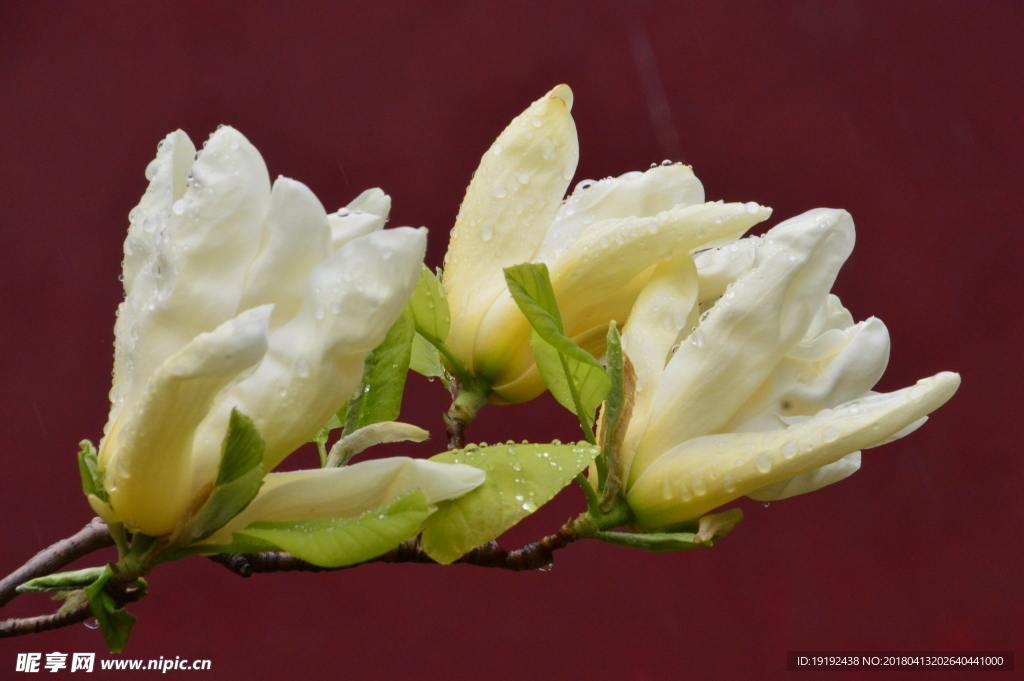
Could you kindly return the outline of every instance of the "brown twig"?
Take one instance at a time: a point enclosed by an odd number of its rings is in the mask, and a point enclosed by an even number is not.
[[[370,563],[416,563],[437,564],[424,551],[417,538],[404,542],[392,551],[364,562],[338,568],[326,568],[309,563],[285,552],[269,552],[250,554],[227,554],[210,557],[215,561],[241,577],[248,577],[253,574],[297,571],[310,572],[320,572],[347,569]],[[512,551],[508,551],[493,541],[475,549],[459,559],[457,563],[517,571],[537,570],[552,565],[554,552],[582,538],[569,522],[556,533]]]
[[[109,533],[106,524],[99,518],[95,518],[77,533],[42,550],[20,568],[0,581],[0,608],[17,596],[16,587],[34,578],[51,574],[81,557],[98,550],[114,545],[114,540]]]
[[[73,625],[84,621],[92,615],[89,603],[86,601],[72,610],[53,614],[28,618],[17,618],[0,621],[0,638],[5,638],[44,632]],[[145,594],[145,588],[133,588],[120,591],[114,597],[119,608],[128,603],[140,600]]]

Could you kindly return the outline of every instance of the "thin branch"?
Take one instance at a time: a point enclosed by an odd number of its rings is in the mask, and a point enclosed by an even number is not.
[[[0,608],[17,596],[16,587],[34,578],[51,574],[57,571],[81,557],[98,550],[111,546],[115,543],[103,521],[99,518],[95,518],[74,536],[59,541],[40,552],[21,567],[0,581]]]
[[[83,622],[92,615],[89,603],[86,601],[72,610],[53,614],[28,618],[17,618],[0,621],[0,638],[6,638],[30,634],[40,633],[69,626]],[[147,591],[143,588],[131,588],[114,596],[118,607],[122,607],[128,603],[140,600]]]
[[[338,568],[326,568],[306,562],[288,553],[279,551],[250,554],[228,554],[212,556],[211,560],[220,564],[241,577],[248,577],[253,574],[297,571],[308,572],[320,572],[342,570],[370,563],[416,563],[437,564],[424,551],[417,538],[404,542],[392,551],[364,562]],[[554,552],[582,538],[569,522],[556,533],[512,551],[508,551],[493,541],[475,549],[459,559],[457,563],[517,571],[537,570],[552,565]]]

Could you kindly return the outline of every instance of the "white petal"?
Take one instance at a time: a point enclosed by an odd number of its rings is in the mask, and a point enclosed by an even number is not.
[[[764,502],[780,500],[818,490],[848,477],[859,470],[861,466],[861,451],[856,451],[834,462],[793,478],[776,483],[750,493],[746,496],[752,499]]]
[[[343,467],[269,474],[255,499],[242,513],[203,543],[226,544],[231,542],[231,532],[238,531],[255,521],[292,521],[321,518],[355,517],[371,509],[385,506],[406,495],[418,491],[425,492],[431,504],[458,497],[478,487],[486,478],[484,471],[465,465],[440,463],[404,457],[394,457],[364,462]]]
[[[194,487],[199,488],[215,474],[221,438],[233,407],[252,418],[266,443],[264,464],[268,471],[312,437],[347,400],[359,382],[366,353],[379,344],[402,311],[418,280],[426,244],[425,229],[400,228],[375,232],[352,241],[314,269],[307,280],[302,307],[293,319],[271,334],[267,355],[255,372],[223,393],[196,435]]]
[[[694,254],[694,260],[698,270],[699,280],[699,302],[703,304],[713,301],[723,295],[727,287],[753,268],[758,246],[762,243],[762,237],[755,236],[738,240],[730,244],[708,249]]]
[[[496,298],[507,290],[502,268],[532,260],[557,212],[578,160],[578,145],[574,123],[570,113],[572,94],[568,86],[560,85],[534,103],[505,129],[484,156],[469,186],[454,227],[445,263],[444,282],[451,313],[451,329],[447,343],[451,350],[471,368],[479,364],[473,350],[482,319]]]
[[[105,485],[115,512],[132,531],[157,536],[170,532],[192,502],[191,475],[192,437],[206,415],[216,394],[241,372],[258,362],[266,352],[270,305],[246,311],[209,333],[201,334],[180,351],[171,357],[153,374],[138,402],[125,409],[107,437],[100,454],[100,465],[105,471]],[[216,445],[218,450],[226,429],[221,432]]]
[[[382,229],[387,221],[391,206],[391,198],[377,187],[363,192],[344,208],[328,216],[332,236],[333,250],[337,250],[353,239]]]
[[[560,208],[541,246],[533,260],[537,262],[550,262],[579,238],[582,233],[605,220],[629,217],[650,217],[671,209],[704,203],[704,189],[689,166],[673,165],[653,168],[645,172],[631,172],[616,178],[609,178],[595,182],[589,180],[581,182]]]
[[[755,430],[745,425],[764,414],[784,416],[811,415],[865,395],[880,379],[888,363],[890,345],[888,332],[884,324],[878,318],[871,318],[844,331],[833,329],[827,331],[818,339],[831,339],[835,333],[843,340],[840,352],[830,357],[818,358],[805,347],[803,351],[810,359],[794,358],[792,351],[781,361],[765,382],[737,412],[722,429],[727,432]]]
[[[188,169],[192,166],[195,148],[186,134],[179,129],[167,136],[158,146],[157,157],[147,166],[146,175],[150,183],[138,206],[131,213],[132,220],[124,246],[123,276],[125,299],[119,306],[115,326],[113,385],[110,392],[111,410],[104,432],[109,430],[123,405],[124,395],[132,381],[135,365],[132,359],[138,332],[136,326],[139,315],[146,311],[149,300],[155,295],[158,280],[150,276],[138,277],[139,273],[153,267],[160,253],[162,234],[174,203],[185,194]]]
[[[854,452],[876,445],[944,404],[955,392],[960,382],[959,374],[944,372],[918,382],[915,386],[887,394],[873,395],[843,405],[783,431],[712,435],[691,439],[669,451],[648,467],[628,492],[628,501],[644,527],[658,527],[695,518],[737,497],[814,470]]]
[[[631,483],[664,452],[693,437],[718,431],[767,378],[788,350],[802,338],[854,245],[853,221],[846,211],[819,209],[786,221],[769,231],[758,248],[754,268],[736,281],[669,361],[656,402],[655,410],[642,438],[631,469]]]
[[[262,242],[258,253],[248,269],[240,309],[246,309],[265,304],[275,305],[270,329],[276,329],[292,318],[302,303],[305,281],[312,269],[332,254],[330,229],[322,204],[305,184],[280,176],[274,183],[267,212],[264,220]]]
[[[137,400],[149,377],[163,361],[182,348],[200,333],[210,331],[237,314],[245,282],[245,274],[260,245],[263,218],[269,198],[269,181],[265,165],[257,150],[237,131],[229,127],[222,127],[212,135],[200,157],[191,168],[192,180],[183,197],[172,204],[169,217],[161,224],[162,236],[157,250],[137,274],[128,303],[137,311],[135,323],[127,334],[138,338],[126,361],[133,365],[130,382],[119,391],[118,400],[130,402]]]

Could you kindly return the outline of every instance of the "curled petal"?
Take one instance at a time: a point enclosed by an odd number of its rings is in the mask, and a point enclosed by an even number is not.
[[[429,438],[429,432],[411,424],[399,422],[388,421],[371,424],[344,436],[333,445],[327,457],[327,466],[332,467],[346,464],[353,457],[371,447],[379,444],[406,441],[422,442]]]
[[[216,472],[221,434],[226,431],[232,407],[250,417],[265,440],[264,465],[269,471],[302,444],[310,440],[351,395],[360,380],[366,352],[377,346],[400,314],[417,283],[426,244],[425,229],[398,228],[371,233],[353,240],[313,270],[306,283],[302,307],[292,320],[271,334],[267,355],[256,371],[221,394],[197,435],[194,486],[198,488]]]
[[[166,360],[151,377],[138,403],[124,410],[106,438],[100,454],[100,465],[105,471],[105,486],[115,513],[132,531],[157,536],[170,532],[192,502],[191,475],[192,438],[218,392],[241,372],[260,361],[267,349],[267,337],[271,305],[246,311],[208,333],[200,334],[184,348]],[[215,445],[218,453],[226,428],[220,432]]]
[[[959,374],[944,372],[918,382],[915,386],[887,394],[872,395],[824,412],[809,420],[782,431],[710,435],[688,440],[665,454],[647,468],[629,491],[628,500],[641,525],[653,528],[696,518],[728,501],[832,463],[852,453],[878,444],[942,405],[954,394],[960,382]]]
[[[561,206],[533,261],[549,263],[562,253],[586,231],[606,220],[633,216],[639,218],[654,216],[663,211],[704,203],[704,189],[690,167],[677,164],[653,168],[645,172],[634,171],[615,178],[609,178],[595,182],[588,180],[579,183],[575,190]]]
[[[377,187],[363,192],[344,208],[335,213],[328,216],[333,244],[333,250],[337,250],[353,239],[382,229],[387,221],[391,206],[391,198]]]
[[[454,227],[445,264],[444,286],[447,292],[452,324],[447,343],[451,350],[471,368],[478,363],[474,350],[477,331],[486,312],[497,297],[506,290],[502,268],[531,261],[543,241],[578,164],[578,145],[575,126],[571,114],[572,92],[566,85],[560,85],[535,102],[506,128],[483,157],[471,181]]]
[[[258,253],[248,269],[240,309],[246,309],[265,304],[275,305],[270,328],[276,329],[292,318],[302,303],[305,281],[312,269],[332,254],[331,233],[323,207],[311,190],[304,184],[281,176],[273,185],[268,209],[264,220],[262,242]]]
[[[784,222],[769,231],[757,251],[754,268],[739,278],[713,307],[706,318],[668,362],[654,410],[633,461],[631,484],[662,454],[683,441],[720,430],[772,372],[788,350],[802,339],[834,282],[840,267],[853,249],[854,231],[852,219],[846,211],[819,209]]]
[[[798,476],[778,482],[750,493],[747,496],[755,500],[765,502],[780,500],[817,490],[846,478],[859,470],[861,466],[861,452],[857,451],[843,457],[839,460]]]
[[[890,344],[887,328],[879,319],[874,317],[843,331],[829,329],[816,339],[798,344],[799,354],[792,351],[782,360],[765,382],[737,412],[723,430],[730,432],[762,430],[761,423],[781,423],[775,417],[809,416],[865,395],[880,379],[888,363]],[[836,347],[819,341],[835,341],[840,349],[823,357],[819,354]]]
[[[483,470],[460,464],[445,464],[404,457],[391,457],[342,467],[268,474],[257,496],[244,511],[203,543],[226,544],[231,543],[231,533],[257,521],[293,521],[310,519],[355,517],[371,509],[383,507],[412,492],[423,491],[431,504],[458,497],[478,487],[487,478]]]

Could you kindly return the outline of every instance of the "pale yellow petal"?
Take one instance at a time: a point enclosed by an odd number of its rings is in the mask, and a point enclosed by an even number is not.
[[[622,291],[638,275],[655,265],[708,244],[735,238],[770,215],[770,209],[753,204],[706,204],[669,210],[656,217],[610,220],[588,231],[548,268],[567,332],[578,333],[581,319],[587,319],[586,328],[608,323],[611,317],[599,318],[595,313],[606,300],[618,300]],[[534,362],[529,344],[530,326],[506,288],[489,309],[477,338],[477,370],[498,386],[510,383],[527,371]]]
[[[599,181],[585,180],[579,183],[560,208],[541,246],[533,260],[537,262],[552,262],[586,231],[606,220],[631,216],[639,218],[654,216],[663,211],[704,203],[704,189],[690,167],[678,164],[656,167],[644,172],[634,171],[615,178],[608,178]]]
[[[755,267],[737,280],[714,306],[706,318],[670,359],[656,399],[656,406],[632,463],[631,484],[662,454],[690,438],[718,431],[765,381],[788,350],[802,339],[834,282],[840,268],[854,246],[853,222],[846,211],[819,209],[780,224],[768,232],[757,250]]]
[[[369,510],[385,506],[410,493],[423,491],[431,504],[463,495],[481,485],[487,476],[482,470],[461,464],[446,464],[404,457],[394,457],[363,462],[343,467],[268,474],[257,496],[249,506],[219,531],[203,542],[209,544],[227,544],[231,542],[231,533],[241,530],[254,521],[294,521],[311,519],[355,517]]]
[[[478,366],[474,346],[478,329],[489,307],[506,288],[502,268],[532,260],[559,208],[578,161],[578,145],[574,123],[570,113],[572,92],[567,86],[560,85],[535,102],[509,125],[483,157],[468,188],[454,227],[445,263],[444,283],[451,312],[451,329],[447,342],[452,351],[471,368]]]
[[[197,427],[206,415],[216,394],[241,372],[260,361],[266,351],[270,305],[246,311],[209,333],[200,334],[184,348],[164,362],[151,378],[138,402],[126,408],[106,439],[100,453],[100,462],[111,505],[120,520],[132,531],[157,536],[170,532],[192,502],[191,473],[192,440]],[[219,435],[217,448],[226,432],[226,427]]]
[[[426,245],[426,230],[405,227],[375,232],[351,241],[314,269],[307,279],[302,306],[293,319],[271,334],[266,357],[257,370],[221,394],[196,436],[194,487],[201,488],[215,473],[219,457],[219,446],[233,407],[252,418],[266,443],[264,465],[270,471],[294,450],[311,439],[347,400],[359,383],[366,353],[379,344],[402,311],[418,280]]]
[[[696,518],[733,499],[824,466],[852,453],[876,445],[944,404],[955,392],[960,382],[959,374],[945,372],[920,381],[914,386],[888,394],[872,395],[824,412],[805,422],[782,431],[712,435],[691,439],[672,449],[648,467],[629,490],[628,500],[642,526],[653,528]]]

